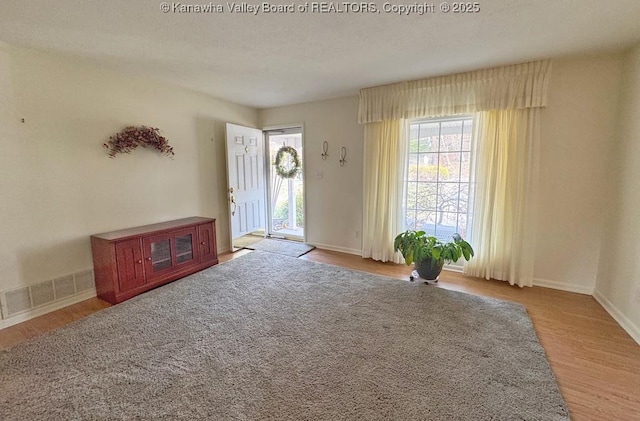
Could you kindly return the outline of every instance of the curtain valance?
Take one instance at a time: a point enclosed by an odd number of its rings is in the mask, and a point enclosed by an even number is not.
[[[382,121],[479,112],[481,111],[543,107],[547,105],[547,94],[548,82],[551,69],[551,61],[544,60],[439,77],[430,78],[362,89],[359,94],[359,123],[363,124]]]

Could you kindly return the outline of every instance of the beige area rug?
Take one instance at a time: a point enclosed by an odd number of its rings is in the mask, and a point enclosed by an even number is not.
[[[303,243],[292,241],[268,238],[243,247],[247,249],[263,251],[271,253],[279,254],[291,257],[299,257],[316,248],[312,246]]]
[[[516,304],[383,277],[289,257],[256,251],[144,294],[0,353],[0,420],[9,420],[456,420],[568,420],[568,412],[542,348],[524,308]]]

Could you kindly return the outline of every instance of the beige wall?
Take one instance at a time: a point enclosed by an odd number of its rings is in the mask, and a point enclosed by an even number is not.
[[[612,191],[611,200],[607,206],[607,218],[608,223],[602,243],[597,285],[595,296],[630,334],[640,343],[640,171],[640,44],[625,56],[625,58],[619,118],[619,128],[614,155],[609,168]]]
[[[610,207],[606,199],[610,187],[608,180],[617,113],[622,59],[621,55],[554,60],[549,89],[549,106],[542,111],[541,126],[538,224],[535,269],[536,283],[591,294],[594,289],[605,219],[610,217]]]
[[[363,152],[363,127],[357,123],[358,100],[356,96],[262,110],[259,113],[262,127],[304,123],[304,168],[306,195],[306,221],[305,226],[308,243],[350,253],[359,253],[361,249],[361,239],[356,237],[356,231],[362,230]],[[343,168],[339,166],[340,149],[343,145],[347,150],[347,162]],[[329,156],[326,161],[321,158],[323,141],[329,142]]]
[[[257,126],[257,110],[214,99],[207,96],[149,81],[116,74],[72,59],[0,44],[0,233],[0,290],[31,284],[92,267],[89,234],[195,215],[218,217],[218,239],[220,248],[228,247],[228,223],[226,209],[226,184],[224,152],[224,122],[231,122],[252,126]],[[109,159],[101,144],[126,125],[142,125],[158,126],[174,147],[177,156],[172,160],[153,151],[141,149],[131,154]]]
[[[611,187],[608,183],[609,164],[614,138],[622,61],[621,55],[559,59],[554,61],[549,93],[549,106],[541,113],[540,176],[538,183],[538,211],[535,276],[536,284],[590,294],[594,291],[605,218],[609,215],[609,205],[604,198]],[[357,97],[260,110],[262,126],[305,122],[308,192],[309,196],[307,225],[309,242],[358,251],[362,247],[352,231],[361,226],[362,202],[362,155],[363,130],[357,123]],[[347,168],[338,167],[336,154],[341,144],[347,144],[350,159]],[[331,157],[325,163],[320,157],[322,140],[329,140]],[[324,171],[325,177],[321,180],[313,178],[316,171]]]

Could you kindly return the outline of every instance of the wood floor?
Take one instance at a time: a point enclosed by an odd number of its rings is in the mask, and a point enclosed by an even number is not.
[[[538,287],[521,289],[502,282],[468,278],[456,273],[444,271],[436,287],[513,301],[525,305],[555,374],[562,393],[570,409],[572,420],[640,420],[640,347],[608,314],[591,296],[564,292]],[[0,331],[0,350],[9,348],[28,339],[76,320],[111,305],[95,298],[5,329]],[[376,262],[356,256],[316,249],[301,258],[406,280],[410,271],[407,266]],[[249,251],[241,251],[234,254],[220,255],[221,262],[236,258]]]

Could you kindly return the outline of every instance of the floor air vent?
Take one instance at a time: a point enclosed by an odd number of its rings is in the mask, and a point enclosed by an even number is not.
[[[32,285],[0,293],[0,302],[2,305],[2,318],[4,319],[50,304],[93,290],[95,287],[93,270],[87,270],[64,276]]]
[[[6,317],[28,310],[32,308],[30,298],[29,287],[25,287],[17,290],[10,291],[5,293],[6,307]]]

